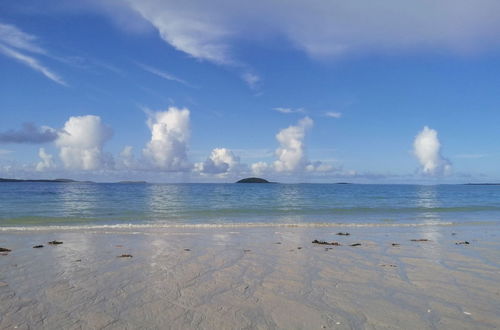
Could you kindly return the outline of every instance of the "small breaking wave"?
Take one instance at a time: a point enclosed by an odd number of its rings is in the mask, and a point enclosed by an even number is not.
[[[0,227],[0,232],[19,231],[58,231],[103,230],[135,230],[166,229],[187,229],[248,228],[319,228],[323,227],[327,228],[340,227],[415,227],[438,226],[473,225],[488,224],[491,222],[462,222],[458,223],[452,222],[430,222],[408,223],[328,223],[324,222],[300,223],[265,223],[261,222],[243,223],[209,223],[187,224],[169,224],[165,223],[135,224],[128,223],[126,224],[111,224],[79,225],[57,225],[35,226],[8,226]]]

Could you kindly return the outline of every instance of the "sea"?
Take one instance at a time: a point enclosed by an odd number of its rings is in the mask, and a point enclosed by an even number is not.
[[[500,185],[412,185],[350,184],[181,184],[47,182],[1,182],[0,187],[0,231],[49,228],[168,227],[295,226],[333,226],[338,225],[361,226],[450,226],[484,224],[500,224]]]

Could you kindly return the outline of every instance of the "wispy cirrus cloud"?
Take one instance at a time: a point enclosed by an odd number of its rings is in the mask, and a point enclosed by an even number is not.
[[[35,44],[37,39],[35,36],[26,33],[22,31],[16,27],[12,25],[0,23],[0,42],[9,46],[15,48],[33,53],[44,54],[48,53],[42,48]]]
[[[135,62],[139,67],[148,72],[166,80],[177,82],[189,87],[193,87],[190,83],[170,73],[153,67],[142,63],[136,62]]]
[[[0,23],[0,53],[17,61],[40,73],[49,79],[63,86],[67,86],[67,83],[56,73],[44,65],[32,55],[28,55],[24,52],[40,55],[47,55],[47,51],[36,44],[37,37],[24,32],[12,25]]]
[[[342,117],[342,113],[340,112],[333,112],[329,111],[331,112],[326,112],[325,115],[326,117],[335,118],[337,119]]]
[[[306,110],[303,108],[296,108],[280,107],[276,107],[272,109],[280,113],[287,114],[298,113],[302,113],[300,114],[306,113]]]
[[[247,84],[251,89],[257,89],[261,80],[261,78],[257,75],[253,73],[249,72],[244,72],[241,77]]]

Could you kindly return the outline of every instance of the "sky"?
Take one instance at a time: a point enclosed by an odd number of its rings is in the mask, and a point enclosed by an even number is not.
[[[496,0],[424,0],[416,2],[393,0],[321,0],[299,1],[259,0],[248,2],[221,0],[162,1],[158,0],[0,1],[0,178],[68,178],[98,181],[144,180],[151,182],[232,182],[243,177],[257,176],[281,182],[425,183],[500,182],[500,3]]]

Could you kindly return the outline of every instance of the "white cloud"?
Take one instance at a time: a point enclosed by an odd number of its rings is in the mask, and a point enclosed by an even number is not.
[[[216,4],[205,2],[201,2],[197,3],[192,6],[184,4],[180,2],[168,2],[156,0],[146,1],[130,0],[126,2],[138,12],[157,29],[162,39],[177,49],[190,55],[197,59],[208,60],[215,63],[222,64],[228,64],[233,62],[228,54],[228,47],[224,40],[231,35],[230,29],[216,22],[223,17],[213,20],[217,15]]]
[[[137,166],[136,161],[133,154],[133,147],[131,146],[125,146],[123,150],[120,152],[120,156],[119,159],[122,165],[126,168],[133,168]]]
[[[61,77],[45,66],[43,65],[35,58],[22,52],[23,51],[38,54],[42,54],[46,55],[48,53],[43,49],[35,44],[36,37],[28,34],[24,32],[12,25],[4,24],[0,23],[0,52],[6,56],[14,59],[28,66],[34,70],[39,72],[49,79],[61,85],[67,86],[66,82]]]
[[[154,112],[150,113],[147,123],[151,131],[151,139],[143,150],[144,156],[157,168],[167,171],[185,171],[191,168],[187,158],[187,146],[190,136],[190,113],[188,109],[179,109],[175,107],[171,107],[166,111]]]
[[[36,167],[36,171],[41,172],[55,167],[55,164],[53,160],[53,156],[50,154],[46,152],[44,148],[40,148],[38,154],[41,160],[37,163]]]
[[[301,108],[294,109],[292,108],[280,107],[276,107],[272,109],[274,110],[281,113],[285,114],[300,113],[305,113],[305,109]]]
[[[257,89],[260,81],[261,81],[260,77],[258,75],[248,72],[242,74],[242,79],[246,82],[249,87],[253,89]]]
[[[325,116],[332,118],[336,118],[337,119],[342,117],[342,113],[338,112],[327,112],[326,111]]]
[[[184,80],[177,77],[169,73],[155,68],[141,63],[135,63],[144,70],[166,80],[173,81],[180,83],[187,86],[192,87],[189,83]]]
[[[425,126],[421,132],[415,137],[414,144],[414,153],[420,163],[422,173],[429,175],[440,175],[449,173],[451,170],[451,163],[441,155],[441,145],[439,140],[437,131],[426,126]]]
[[[0,42],[9,46],[15,48],[27,51],[34,53],[44,54],[47,52],[35,43],[37,39],[35,36],[26,33],[22,31],[13,25],[5,24],[0,23]]]
[[[203,162],[195,164],[195,170],[201,173],[210,174],[225,174],[236,169],[240,167],[240,161],[239,157],[235,156],[231,150],[224,148],[216,148],[212,150],[211,155]]]
[[[292,172],[304,169],[308,162],[306,157],[304,140],[306,132],[309,129],[313,127],[313,120],[308,117],[305,117],[300,120],[296,126],[291,126],[280,131],[276,136],[276,138],[280,144],[280,146],[276,151],[276,155],[278,159],[274,163],[275,170],[279,172]]]
[[[282,1],[276,0],[259,0],[248,2],[217,0],[210,1],[196,0],[186,2],[154,0],[129,0],[124,3],[137,12],[157,29],[164,40],[175,48],[196,58],[222,64],[238,62],[233,58],[232,45],[239,40],[267,42],[284,37],[313,57],[330,57],[348,53],[389,53],[403,51],[446,51],[461,52],[499,46],[500,42],[497,37],[500,32],[500,3],[496,0],[444,0],[440,1],[426,0],[412,2],[393,0],[382,0],[378,1],[356,0],[349,1],[339,0]]]
[[[103,145],[112,136],[112,130],[101,122],[101,118],[93,115],[85,115],[87,116],[70,117],[64,126],[63,131],[59,134],[59,138],[55,141],[56,145],[60,150],[59,155],[65,167],[69,169],[94,170],[112,166],[112,158],[103,152]]]
[[[270,165],[264,162],[260,161],[261,162],[254,163],[251,165],[251,169],[253,174],[259,176],[269,172],[272,168]]]
[[[312,162],[308,160],[306,153],[306,148],[304,140],[307,132],[313,125],[313,120],[308,117],[304,117],[295,125],[281,130],[276,136],[276,138],[280,145],[275,152],[277,159],[274,163],[270,164],[261,161],[254,163],[250,166],[252,173],[256,175],[284,173],[301,173],[305,172],[312,173],[320,173],[331,172],[335,169],[331,165],[318,161]]]
[[[66,82],[62,78],[52,71],[38,62],[35,58],[18,52],[13,49],[0,44],[0,52],[7,56],[12,58],[32,68],[32,69],[41,73],[46,77],[55,82],[62,85],[67,86]]]
[[[315,161],[317,162],[311,162],[306,165],[305,170],[308,172],[330,172],[334,169],[332,165],[328,164],[326,164],[320,161]]]

